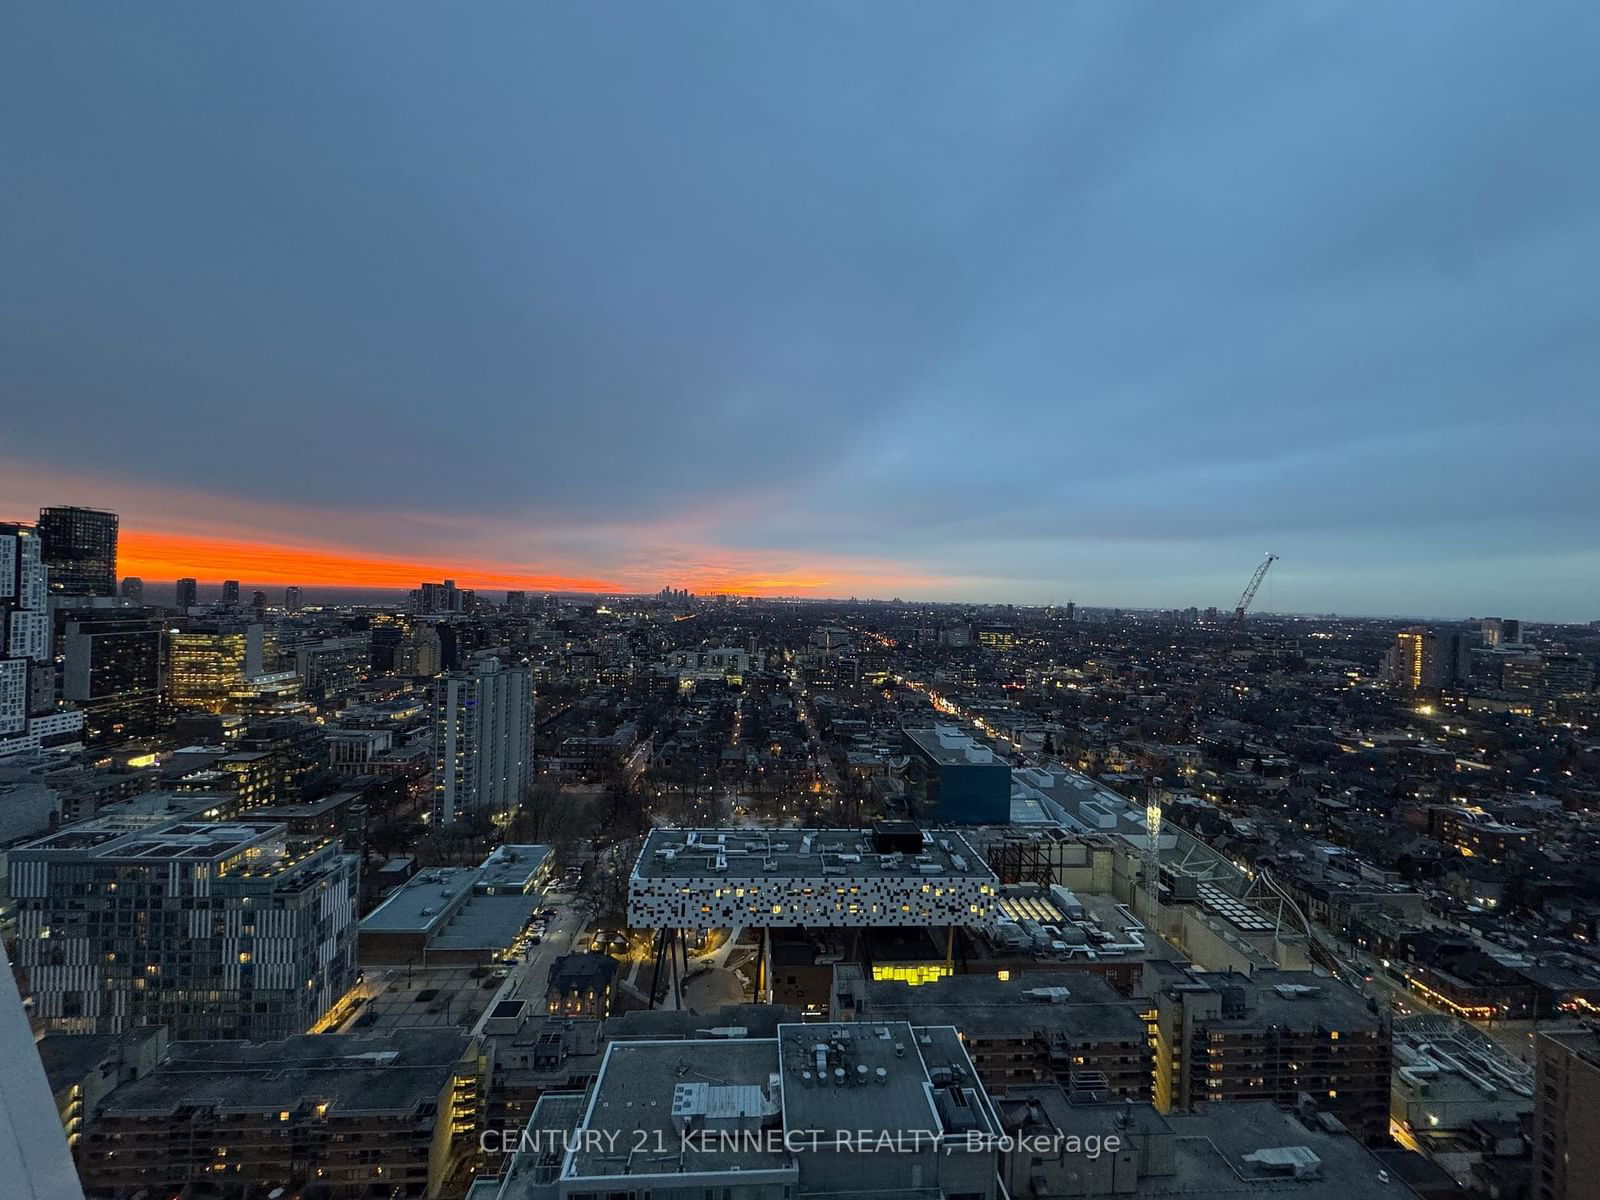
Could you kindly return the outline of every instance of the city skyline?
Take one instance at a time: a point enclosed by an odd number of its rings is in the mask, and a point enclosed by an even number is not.
[[[1335,612],[1526,612],[1532,620],[1590,620],[1600,564],[1587,539],[1600,496],[1586,453],[1595,431],[1592,282],[1580,267],[1600,252],[1600,179],[1587,146],[1593,7],[1555,4],[1508,21],[1491,5],[1368,13],[1017,6],[1002,21],[951,5],[925,23],[893,8],[822,10],[774,24],[738,6],[640,12],[491,8],[448,22],[419,11],[375,29],[357,13],[291,5],[266,13],[125,12],[53,4],[24,11],[0,90],[14,115],[3,202],[18,247],[0,305],[0,384],[14,400],[0,457],[0,511],[26,520],[39,496],[79,498],[125,515],[128,571],[157,579],[204,570],[263,582],[392,581],[456,563],[463,579],[646,591],[668,579],[698,591],[1140,605],[1227,602],[1266,549],[1285,556],[1263,607]]]
[[[486,592],[528,590],[567,595],[642,596],[653,594],[663,582],[641,574],[633,583],[519,572],[505,563],[486,571],[482,566],[418,562],[356,554],[345,556],[299,546],[272,546],[205,539],[184,539],[134,530],[122,532],[116,562],[118,579],[138,581],[141,595],[165,601],[177,583],[193,580],[201,589],[220,589],[234,583],[244,592],[259,588],[308,590],[338,603],[371,601],[400,602],[427,578],[450,579],[463,588]],[[687,578],[665,579],[664,587],[682,588],[694,595],[830,602],[853,600],[977,606],[1012,604],[1045,608],[1073,601],[1080,608],[1156,612],[1214,608],[1227,613],[1227,603],[1178,598],[1162,602],[1127,603],[1092,596],[1034,601],[970,596],[827,592],[830,580],[790,580],[696,574],[691,566]],[[1340,616],[1358,619],[1468,622],[1485,618],[1492,611],[1342,611],[1312,607],[1292,608],[1270,602],[1251,605],[1254,612],[1284,617]],[[1533,622],[1555,626],[1593,624],[1592,617],[1554,618],[1537,613],[1536,608],[1513,599],[1496,611],[1526,612]],[[74,506],[111,512],[94,505]],[[214,601],[202,594],[197,603]]]

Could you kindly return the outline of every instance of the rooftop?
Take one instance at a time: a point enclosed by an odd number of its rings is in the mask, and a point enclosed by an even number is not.
[[[442,928],[471,891],[478,874],[478,868],[436,867],[417,873],[361,921],[361,932],[431,932]]]
[[[1374,1156],[1351,1136],[1312,1127],[1269,1101],[1207,1106],[1207,1111],[1194,1114],[1170,1114],[1165,1118],[1175,1137],[1176,1169],[1174,1175],[1141,1177],[1138,1190],[1140,1196],[1233,1197],[1249,1192],[1284,1192],[1300,1200],[1415,1200],[1416,1194],[1402,1182],[1393,1179]]]
[[[920,853],[881,853],[874,849],[871,829],[801,829],[779,830],[655,829],[648,835],[633,872],[637,879],[689,879],[715,874],[732,879],[817,878],[830,875],[853,878],[921,879],[936,876],[959,876],[978,881],[996,882],[992,870],[960,834],[943,829],[926,833]]]
[[[1205,1018],[1207,1027],[1253,1029],[1267,1024],[1300,1029],[1321,1026],[1342,1031],[1375,1030],[1383,1024],[1360,993],[1332,978],[1309,971],[1288,971],[1261,967],[1249,975],[1231,972],[1200,972],[1178,969],[1159,986],[1162,992],[1211,991],[1223,996],[1222,1016]],[[1170,963],[1153,964],[1159,969],[1171,970]]]
[[[735,1100],[757,1129],[777,1120],[777,1042],[770,1040],[692,1040],[659,1042],[614,1042],[608,1049],[579,1128],[592,1134],[569,1155],[564,1174],[569,1178],[689,1172],[743,1172],[796,1169],[789,1154],[762,1151],[761,1146],[723,1151],[712,1141],[706,1146],[683,1138],[674,1117],[675,1102],[682,1109],[683,1089],[703,1084],[700,1098],[707,1101]]]
[[[866,995],[859,1019],[914,1019],[920,1024],[955,1027],[968,1038],[1021,1038],[1040,1030],[1065,1033],[1082,1040],[1143,1042],[1147,1036],[1146,1024],[1132,1002],[1117,993],[1100,975],[1079,971],[1052,971],[1002,980],[994,975],[954,975],[917,987],[898,981],[865,982]]]
[[[162,1027],[141,1026],[119,1033],[93,1034],[49,1033],[38,1041],[37,1048],[52,1092],[60,1091],[63,1087],[81,1082],[106,1059],[121,1057],[122,1052],[163,1033]]]
[[[552,852],[549,846],[508,844],[497,847],[480,865],[482,886],[495,891],[509,890],[526,891],[532,888],[540,872],[550,860]]]
[[[900,1020],[871,1020],[827,1025],[791,1025],[780,1027],[779,1039],[785,1095],[785,1125],[791,1131],[844,1129],[936,1137],[942,1127],[930,1091],[928,1070],[917,1047],[922,1033]],[[976,1075],[969,1070],[965,1083],[972,1083]]]
[[[179,860],[187,862],[221,863],[247,853],[264,858],[282,858],[285,829],[281,824],[265,822],[193,822],[180,818],[130,829],[128,821],[110,817],[77,823],[11,851],[15,854],[81,857],[122,864],[135,864]]]
[[[377,1112],[410,1113],[420,1105],[434,1102],[471,1044],[468,1036],[456,1029],[417,1029],[394,1032],[383,1036],[326,1034],[303,1035],[275,1042],[204,1041],[172,1043],[168,1060],[145,1078],[117,1088],[101,1105],[108,1115],[166,1115],[191,1106],[232,1113],[289,1112],[326,1105],[328,1115]]]
[[[427,935],[429,950],[498,950],[510,945],[532,918],[541,900],[539,893],[524,891],[527,863],[513,863],[511,872],[501,871],[499,878],[513,881],[505,890],[489,891],[485,882],[487,867],[461,868],[434,867],[415,874],[359,923],[362,934],[417,933]]]
[[[957,726],[948,724],[937,724],[930,728],[905,728],[904,735],[933,760],[944,765],[1004,765],[989,748],[981,745]]]

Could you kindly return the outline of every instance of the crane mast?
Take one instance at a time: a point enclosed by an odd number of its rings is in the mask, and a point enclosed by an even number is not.
[[[1233,622],[1235,626],[1241,625],[1245,618],[1247,611],[1273,562],[1279,557],[1273,553],[1268,553],[1265,558],[1255,570],[1249,582],[1242,593],[1234,611]]]

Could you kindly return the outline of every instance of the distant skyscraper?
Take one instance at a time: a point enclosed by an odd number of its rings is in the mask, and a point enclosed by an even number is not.
[[[447,579],[440,583],[425,583],[418,589],[412,593],[412,609],[416,614],[449,614],[463,611],[463,594],[457,588],[454,580]]]
[[[0,523],[0,756],[25,750],[78,743],[82,740],[83,714],[75,710],[57,711],[54,701],[55,685],[51,643],[51,623],[47,603],[48,576],[42,558],[41,540],[32,526]]]
[[[122,579],[120,586],[120,597],[133,606],[142,606],[144,602],[144,590],[142,578],[129,576]]]
[[[183,578],[176,581],[175,588],[175,607],[179,609],[189,609],[198,605],[198,588],[197,581],[193,578]]]
[[[222,587],[221,603],[228,606],[237,606],[240,602],[240,583],[236,580],[224,580]]]
[[[38,531],[43,547],[43,560],[49,572],[50,591],[62,594],[112,597],[116,594],[116,563],[119,520],[115,513],[95,509],[61,506],[40,509]]]
[[[284,607],[286,612],[293,613],[300,611],[302,604],[302,595],[301,588],[297,586],[290,586],[285,589],[284,600]]]
[[[520,616],[526,613],[527,607],[527,596],[525,591],[507,591],[505,599],[505,606],[508,612],[514,615]]]
[[[252,593],[251,606],[258,620],[265,620],[268,605],[265,591],[257,590]]]
[[[1395,636],[1395,643],[1389,654],[1388,670],[1391,683],[1401,691],[1415,692],[1438,686],[1437,646],[1434,632],[1421,626],[1399,631]]]
[[[435,767],[432,819],[435,826],[447,825],[472,815],[490,815],[510,812],[520,804],[524,788],[532,774],[534,707],[532,671],[524,665],[504,666],[494,657],[485,657],[435,680],[433,702],[433,736]]]

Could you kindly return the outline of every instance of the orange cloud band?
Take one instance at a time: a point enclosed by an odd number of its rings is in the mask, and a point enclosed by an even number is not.
[[[207,582],[236,579],[253,584],[395,588],[413,588],[423,581],[453,578],[463,587],[606,592],[625,590],[614,580],[534,572],[499,563],[428,563],[344,549],[310,547],[122,529],[118,540],[119,573],[154,580],[192,577]]]

